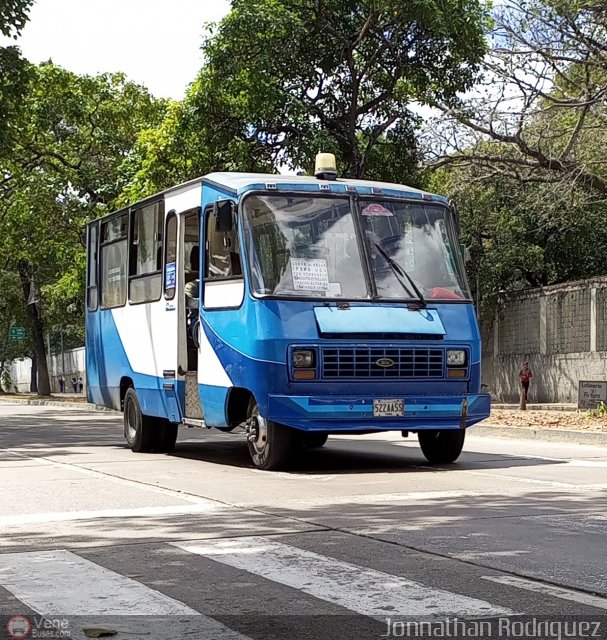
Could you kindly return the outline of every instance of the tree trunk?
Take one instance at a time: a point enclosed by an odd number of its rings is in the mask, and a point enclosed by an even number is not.
[[[0,395],[4,395],[8,392],[4,390],[2,382],[3,382],[3,377],[5,369],[5,364],[4,360],[0,360]]]
[[[21,261],[18,268],[23,292],[24,300],[31,326],[38,371],[37,382],[37,392],[39,396],[50,396],[50,383],[47,359],[44,338],[44,326],[37,301],[30,299],[30,295],[32,284],[32,280],[30,266],[27,262]]]

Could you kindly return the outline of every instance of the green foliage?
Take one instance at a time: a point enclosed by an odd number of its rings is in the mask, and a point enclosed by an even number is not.
[[[341,0],[284,0],[235,0],[232,11],[202,46],[209,66],[202,72],[209,77],[209,92],[198,96],[201,118],[211,118],[214,127],[225,127],[239,138],[273,151],[273,157],[293,167],[311,168],[321,140],[338,151],[345,174],[363,178],[370,172],[380,175],[387,162],[375,148],[380,144],[411,157],[414,147],[411,134],[414,118],[409,108],[413,101],[425,102],[434,95],[450,102],[458,92],[470,87],[485,49],[483,28],[486,18],[482,4],[474,0],[437,2],[433,0],[361,0],[345,3]]]
[[[601,401],[598,404],[596,408],[591,410],[587,412],[587,417],[599,418],[603,418],[603,419],[607,418],[607,404]]]
[[[85,223],[114,208],[124,187],[130,181],[132,168],[130,157],[134,145],[141,131],[157,126],[163,121],[166,103],[155,99],[141,86],[128,82],[122,74],[105,74],[94,77],[76,75],[49,63],[32,68],[32,77],[23,102],[16,139],[11,154],[0,161],[0,170],[5,177],[0,186],[0,253],[4,262],[1,266],[13,273],[24,263],[37,293],[37,304],[44,317],[47,331],[59,326],[71,335],[83,337],[85,250]]]
[[[3,0],[0,4],[0,33],[6,36],[15,36],[19,34],[24,26],[28,19],[28,12],[35,0]]]
[[[161,128],[143,133],[135,155],[140,168],[126,191],[127,198],[141,197],[166,186],[214,170],[273,171],[277,165],[313,171],[315,155],[321,150],[337,154],[342,175],[417,183],[419,179],[415,131],[418,121],[410,108],[414,101],[423,102],[436,95],[450,102],[458,92],[470,87],[485,49],[483,28],[487,18],[483,4],[475,0],[416,0],[404,3],[400,0],[323,0],[234,0],[232,10],[216,28],[211,28],[202,46],[207,65],[202,69],[182,104],[171,107]]]
[[[15,137],[15,133],[18,128],[22,104],[29,83],[31,79],[31,67],[28,62],[21,57],[19,51],[16,47],[0,47],[0,154],[10,153]]]
[[[22,294],[18,278],[14,272],[0,269],[0,363],[7,363],[17,358],[23,357],[31,352],[31,339],[28,335],[25,341],[15,341],[10,339],[10,330],[11,326],[27,327],[28,324],[22,299]]]

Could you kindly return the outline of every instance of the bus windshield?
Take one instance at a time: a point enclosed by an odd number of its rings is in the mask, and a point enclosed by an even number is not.
[[[343,298],[351,300],[420,300],[420,293],[425,299],[465,300],[469,298],[465,279],[450,226],[448,208],[436,204],[340,197],[281,196],[275,194],[250,196],[244,202],[244,216],[253,294],[263,296],[307,298]]]

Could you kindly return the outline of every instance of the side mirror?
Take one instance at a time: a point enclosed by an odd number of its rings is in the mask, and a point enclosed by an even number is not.
[[[215,229],[219,232],[231,232],[233,228],[233,203],[229,200],[223,200],[225,201],[220,201],[215,204]]]

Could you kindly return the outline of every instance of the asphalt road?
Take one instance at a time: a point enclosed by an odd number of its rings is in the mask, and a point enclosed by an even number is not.
[[[115,638],[277,639],[290,638],[479,637],[553,637],[565,624],[576,625],[574,638],[607,636],[607,447],[468,437],[464,453],[456,465],[437,468],[427,466],[414,438],[404,439],[399,435],[330,438],[324,449],[303,453],[288,472],[262,472],[252,468],[241,436],[191,429],[182,431],[173,455],[133,454],[123,445],[121,417],[71,408],[0,405],[0,637],[85,637],[83,629],[94,627],[117,632]]]

